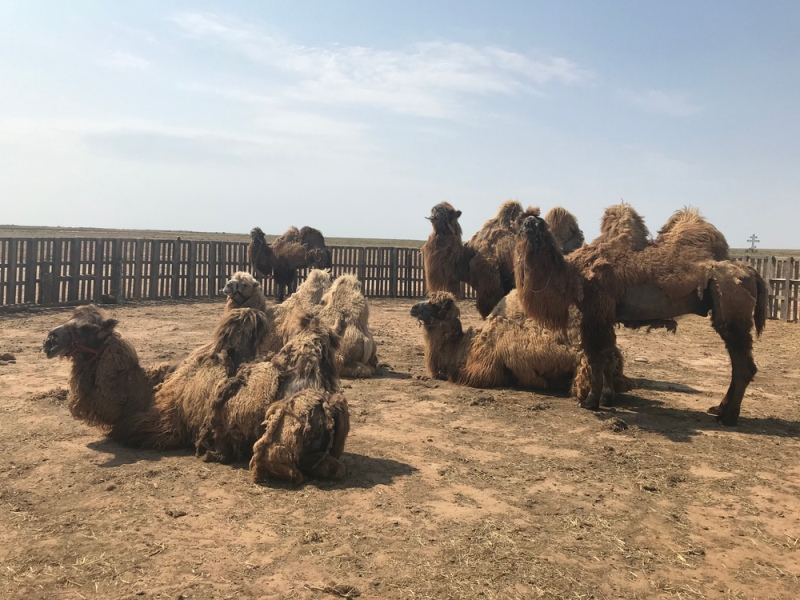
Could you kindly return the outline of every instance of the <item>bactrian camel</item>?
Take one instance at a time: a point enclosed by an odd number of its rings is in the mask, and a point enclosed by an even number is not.
[[[521,302],[527,314],[549,328],[565,328],[569,320],[569,305],[576,305],[581,311],[581,342],[592,370],[592,389],[580,406],[593,409],[613,401],[613,384],[604,380],[608,362],[613,360],[615,345],[614,325],[619,322],[628,325],[665,323],[682,314],[711,315],[711,324],[724,341],[732,362],[732,379],[727,392],[719,405],[708,410],[727,426],[736,424],[745,390],[757,371],[752,355],[752,329],[760,334],[766,322],[767,289],[760,275],[746,263],[728,260],[724,236],[694,210],[678,211],[653,241],[644,243],[634,235],[637,230],[632,210],[628,205],[609,208],[607,232],[614,230],[615,213],[628,223],[615,234],[604,236],[566,256],[561,254],[546,222],[535,213],[521,215],[516,276]]]
[[[43,347],[48,358],[65,357],[71,361],[68,406],[73,417],[102,429],[109,438],[128,446],[159,449],[193,447],[208,459],[226,462],[252,455],[251,472],[255,481],[276,477],[300,483],[306,477],[341,477],[345,468],[339,459],[350,426],[346,400],[339,394],[334,355],[339,338],[315,318],[306,314],[291,342],[267,362],[257,360],[270,336],[271,324],[263,312],[247,308],[227,310],[217,326],[211,342],[196,350],[172,372],[167,369],[146,370],[140,365],[135,349],[114,330],[118,321],[108,318],[94,306],[77,308],[70,320],[49,332]]]
[[[579,345],[578,314],[575,310],[571,327],[564,331],[547,330],[523,314],[516,290],[512,290],[497,306],[480,329],[469,328],[464,331],[460,318],[460,312],[453,295],[446,292],[436,292],[427,300],[414,305],[410,313],[423,324],[425,343],[425,359],[428,371],[432,377],[475,388],[487,388],[511,386],[529,389],[563,389],[572,381],[572,392],[579,397],[589,392],[590,372]],[[622,374],[623,363],[621,354],[617,354],[612,374],[618,387],[626,391],[632,388],[631,382]]]
[[[277,301],[282,303],[288,289],[290,294],[296,283],[297,269],[308,267],[326,269],[331,266],[331,253],[325,244],[324,238],[318,230],[308,227],[299,229],[292,227],[270,244],[267,243],[263,232],[258,226],[250,231],[251,242],[248,248],[248,256],[252,268],[263,277],[274,274]]]

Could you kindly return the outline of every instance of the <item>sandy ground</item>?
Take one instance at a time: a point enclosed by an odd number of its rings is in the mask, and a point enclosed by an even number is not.
[[[72,420],[64,404],[68,362],[47,360],[38,350],[48,330],[68,319],[69,310],[0,316],[0,354],[11,352],[17,361],[0,364],[0,596],[7,598],[421,598],[798,598],[800,591],[800,325],[770,321],[754,352],[760,371],[745,398],[739,427],[724,429],[703,411],[721,398],[728,384],[729,364],[723,345],[704,318],[682,318],[677,334],[620,331],[628,373],[641,387],[619,400],[616,410],[593,413],[579,409],[571,398],[510,390],[474,390],[428,379],[423,368],[421,332],[408,314],[411,301],[372,301],[371,325],[378,343],[383,375],[370,381],[344,381],[353,423],[345,458],[350,473],[339,483],[251,485],[245,465],[203,464],[191,451],[166,453],[130,450],[105,441],[98,431]],[[145,304],[110,309],[145,363],[179,359],[208,338],[223,305],[211,302]],[[473,307],[462,303],[468,324],[480,324]]]

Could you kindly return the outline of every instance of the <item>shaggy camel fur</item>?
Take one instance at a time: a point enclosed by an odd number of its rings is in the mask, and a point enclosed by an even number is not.
[[[297,269],[310,266],[316,268],[329,268],[331,263],[331,253],[325,245],[324,238],[318,230],[306,226],[299,230],[293,226],[270,245],[266,242],[263,230],[257,227],[251,230],[251,242],[248,248],[248,256],[253,269],[264,277],[274,273],[277,301],[281,302],[285,298],[287,287],[291,291],[296,283]]]
[[[322,299],[317,314],[321,321],[327,325],[341,337],[341,344],[336,354],[336,362],[339,374],[341,377],[367,378],[372,376],[378,363],[375,342],[369,330],[369,304],[361,289],[361,282],[353,274],[346,274],[337,278]]]
[[[523,211],[523,207],[518,201],[510,200],[503,203],[495,216],[485,222],[479,231],[464,245],[485,258],[490,265],[499,272],[504,293],[508,293],[514,286],[514,255],[516,244],[516,220]]]
[[[341,344],[336,354],[336,363],[341,377],[367,378],[372,376],[377,365],[376,346],[368,325],[369,311],[367,299],[362,295],[360,283],[354,275],[342,275],[332,286],[330,272],[321,270],[312,270],[305,281],[294,294],[281,304],[269,309],[258,282],[248,273],[240,272],[234,274],[222,291],[229,296],[225,310],[240,307],[248,307],[263,310],[274,325],[277,336],[273,336],[268,347],[268,352],[276,352],[296,334],[298,320],[291,317],[308,312],[317,316],[341,337]]]
[[[345,471],[338,460],[349,426],[346,403],[333,395],[338,386],[334,360],[338,337],[309,314],[299,328],[303,330],[270,361],[251,362],[268,342],[271,326],[263,312],[250,309],[233,309],[225,313],[215,331],[212,342],[196,350],[172,373],[160,377],[142,368],[135,351],[114,329],[117,323],[91,305],[76,310],[71,320],[50,332],[43,346],[49,359],[59,356],[71,358],[69,408],[73,416],[89,424],[102,427],[110,439],[130,446],[162,449],[195,446],[199,454],[207,453],[210,459],[225,461],[251,454],[254,444],[264,435],[267,410],[273,402],[306,392],[301,406],[309,413],[295,417],[314,426],[297,434],[296,446],[303,449],[289,458],[298,461],[284,465],[286,473],[296,469],[308,476],[340,475]],[[330,454],[312,461],[304,454],[310,447],[318,455],[318,448],[330,448]],[[332,429],[329,422],[319,423],[320,411],[335,416]],[[281,473],[279,468],[258,473],[259,479],[266,472]],[[328,433],[316,440],[309,438],[324,431]],[[309,400],[311,391],[316,394],[316,405]],[[262,444],[263,453],[269,453],[269,444]],[[286,443],[289,433],[280,437]]]
[[[608,363],[613,360],[616,323],[631,324],[666,321],[683,314],[712,315],[711,324],[724,341],[732,361],[732,378],[730,386],[720,405],[709,410],[725,425],[734,425],[737,421],[744,392],[757,370],[752,357],[752,328],[760,335],[766,322],[767,289],[761,276],[746,263],[715,260],[724,237],[695,211],[681,211],[673,217],[661,236],[642,250],[634,251],[629,231],[616,237],[583,247],[564,258],[560,252],[547,225],[538,215],[526,214],[520,218],[520,236],[517,250],[522,259],[516,266],[517,283],[526,313],[547,327],[565,328],[569,319],[569,305],[574,304],[581,310],[581,342],[592,371],[591,391],[581,406],[592,409],[613,400],[613,383],[607,381]]]
[[[460,282],[465,281],[475,289],[477,298],[477,308],[482,317],[486,317],[505,294],[499,271],[490,264],[488,260],[472,248],[464,245],[462,241],[462,232],[458,219],[461,215],[461,211],[456,210],[446,201],[433,207],[429,219],[434,229],[422,249],[428,292],[445,291],[460,297]]]
[[[629,251],[642,251],[651,243],[649,231],[645,224],[644,220],[630,204],[623,202],[607,208],[601,220],[601,234],[590,244],[594,246],[614,240],[616,244],[624,243]]]
[[[480,388],[515,386],[531,389],[563,388],[572,379],[572,393],[580,397],[589,393],[590,371],[579,346],[578,317],[577,309],[568,331],[549,331],[525,316],[518,298],[517,290],[513,290],[497,305],[480,330],[473,329],[463,330],[459,310],[452,295],[445,292],[434,293],[428,300],[414,305],[410,311],[424,326],[426,364],[431,377],[448,380],[457,384]],[[615,364],[613,376],[617,385],[626,391],[633,388],[631,382],[622,374],[623,362],[620,353]]]
[[[531,320],[508,319],[501,317],[489,317],[481,330],[462,330],[460,314],[453,295],[447,292],[434,292],[428,300],[414,305],[411,309],[411,315],[420,320],[424,327],[426,365],[431,376],[462,385],[481,388],[516,386],[531,389],[546,389],[550,387],[564,387],[572,377],[578,364],[577,354],[570,346],[568,336],[563,332],[548,332]]]
[[[584,235],[578,224],[576,217],[571,213],[562,207],[558,206],[551,209],[544,218],[548,225],[558,246],[559,246],[563,254],[567,254],[581,247],[584,242]],[[517,235],[517,224],[515,221],[514,226],[514,243],[516,249]],[[534,210],[529,207],[529,211]]]
[[[286,399],[275,402],[268,408],[264,424],[264,434],[254,445],[250,468],[254,482],[260,482],[272,477],[291,481],[296,484],[302,483],[307,473],[325,479],[338,479],[344,475],[344,465],[337,459],[342,455],[349,427],[348,407],[343,394],[336,394],[320,402],[320,392],[313,390],[303,390]]]

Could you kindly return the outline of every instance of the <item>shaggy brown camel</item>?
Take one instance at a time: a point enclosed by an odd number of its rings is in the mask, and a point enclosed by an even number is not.
[[[68,406],[75,418],[102,428],[109,438],[129,446],[162,449],[196,446],[198,454],[208,453],[208,459],[226,461],[248,455],[264,434],[268,409],[275,401],[285,399],[289,405],[303,406],[308,414],[295,414],[292,418],[314,426],[298,429],[281,429],[281,442],[286,445],[292,431],[296,431],[295,444],[300,450],[286,457],[292,464],[259,469],[252,474],[259,479],[266,474],[293,473],[292,480],[297,481],[296,469],[308,477],[340,476],[345,471],[339,460],[349,426],[346,401],[335,392],[338,386],[334,360],[338,336],[308,314],[298,328],[303,330],[270,361],[251,362],[269,341],[271,325],[263,312],[250,309],[233,309],[225,313],[215,331],[212,342],[194,351],[174,372],[164,376],[142,368],[133,347],[114,330],[118,323],[93,306],[77,308],[71,320],[50,332],[42,347],[49,358],[64,357],[71,359]],[[255,464],[273,464],[277,458],[269,453],[269,444],[262,443]],[[328,417],[320,424],[320,414],[333,415],[332,426]],[[291,399],[296,394],[303,394],[302,402]],[[314,460],[306,454],[313,450]]]
[[[475,289],[477,298],[476,305],[481,316],[485,318],[505,294],[499,270],[492,266],[487,259],[474,249],[463,244],[461,225],[457,222],[462,212],[455,209],[446,201],[433,207],[429,219],[433,227],[433,231],[422,248],[427,288],[429,292],[446,291],[460,298],[460,284],[463,280]]]
[[[264,232],[258,227],[251,229],[251,242],[248,248],[248,255],[252,268],[262,276],[266,277],[274,273],[277,301],[282,302],[286,295],[287,289],[291,292],[296,283],[297,269],[306,267],[321,268],[329,268],[331,263],[331,252],[325,245],[324,236],[317,230],[306,226],[299,230],[293,226],[271,244],[266,243]]]
[[[627,230],[613,238],[580,248],[566,257],[561,254],[545,221],[535,214],[523,214],[520,219],[520,235],[517,250],[521,258],[516,273],[521,302],[527,314],[547,327],[565,328],[569,320],[569,306],[575,304],[581,311],[581,342],[592,371],[591,391],[581,406],[594,409],[613,400],[613,383],[607,381],[608,362],[612,360],[615,347],[614,325],[619,322],[628,325],[665,322],[684,314],[711,315],[711,324],[725,342],[732,364],[732,382],[721,404],[708,410],[726,425],[736,425],[744,392],[757,370],[752,357],[752,328],[759,336],[766,321],[767,289],[761,276],[746,263],[716,259],[721,253],[724,237],[695,211],[678,211],[654,242],[637,251]]]
[[[562,207],[558,206],[550,209],[544,219],[547,223],[559,248],[560,248],[563,254],[567,254],[581,247],[584,242],[584,235],[578,224],[576,217],[571,213]],[[515,250],[518,231],[517,224],[515,221],[514,225],[515,243]],[[531,207],[527,210],[534,210]]]
[[[514,288],[514,256],[517,239],[516,220],[523,211],[522,205],[517,200],[510,200],[505,202],[500,206],[496,215],[485,222],[481,228],[467,242],[465,246],[483,257],[499,273],[504,295]]]
[[[533,321],[493,317],[487,318],[483,328],[463,330],[455,297],[447,292],[435,292],[425,301],[411,307],[411,315],[420,320],[424,327],[426,364],[432,377],[467,386],[482,388],[513,386],[531,389],[546,389],[550,387],[564,387],[571,379],[579,362],[576,352],[570,346],[568,335],[564,332],[549,333]]]
[[[340,377],[366,378],[372,376],[377,365],[376,347],[368,326],[369,311],[367,300],[361,292],[361,284],[354,275],[342,275],[332,286],[330,272],[315,269],[293,295],[276,307],[269,309],[257,281],[248,273],[236,272],[222,290],[229,296],[226,306],[226,310],[242,306],[263,310],[272,321],[277,334],[267,350],[276,353],[296,332],[297,319],[292,316],[308,312],[317,316],[341,337],[341,343],[336,355],[336,362]]]
[[[336,363],[340,377],[367,378],[372,376],[378,364],[375,341],[369,329],[369,309],[368,302],[361,290],[361,283],[353,274],[346,274],[337,278],[322,299],[317,314],[321,320],[341,337],[341,343],[336,355]]]
[[[495,308],[481,329],[463,330],[455,297],[447,292],[435,292],[428,300],[414,305],[410,313],[424,325],[426,365],[432,377],[471,387],[484,388],[515,386],[530,389],[563,389],[572,380],[572,393],[580,397],[588,394],[591,377],[588,365],[579,346],[578,313],[575,309],[570,328],[565,331],[549,331],[525,316],[518,298],[517,290],[512,290]],[[632,388],[632,383],[622,374],[623,364],[622,355],[617,354],[613,375],[616,385],[626,391]]]
[[[504,295],[515,287],[514,267],[517,238],[516,221],[523,212],[521,203],[511,200],[502,204],[494,217],[486,221],[480,230],[464,245],[461,239],[462,231],[457,219],[463,214],[446,202],[434,206],[429,217],[434,230],[422,248],[428,292],[447,291],[460,298],[460,284],[463,280],[476,290],[478,312],[485,318]],[[554,207],[545,218],[555,229],[560,246],[565,254],[583,245],[584,238],[574,215],[561,207]]]

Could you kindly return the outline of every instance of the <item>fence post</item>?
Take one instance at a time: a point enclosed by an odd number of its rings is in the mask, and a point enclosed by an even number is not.
[[[217,257],[219,242],[209,242],[208,273],[208,296],[212,298],[217,296],[218,290],[216,287],[217,279]]]
[[[785,260],[783,267],[783,274],[785,283],[784,286],[784,290],[782,306],[782,320],[788,323],[790,315],[790,305],[791,297],[790,293],[791,285],[791,274],[792,276],[794,257],[790,257]]]
[[[196,297],[196,265],[197,243],[194,241],[189,241],[188,252],[188,261],[186,295],[187,297],[192,299]]]
[[[124,299],[124,287],[122,284],[122,239],[117,238],[112,240],[112,248],[110,274],[109,294],[117,299],[117,303],[122,303]]]
[[[398,248],[395,247],[391,249],[390,262],[390,269],[389,278],[390,276],[389,294],[391,298],[396,298],[398,293],[398,283],[397,279],[398,275]]]
[[[155,299],[159,297],[159,282],[161,262],[161,243],[157,240],[152,240],[151,246],[150,263],[150,271],[149,276],[150,282],[148,295],[150,299]]]
[[[16,289],[18,245],[21,240],[12,238],[9,242],[9,264],[8,279],[7,283],[8,287],[7,300],[7,304],[16,304],[17,300]]]
[[[25,283],[24,302],[36,303],[36,275],[37,255],[38,245],[36,239],[27,239],[26,244],[25,269]]]
[[[177,238],[173,243],[172,271],[171,284],[171,296],[174,300],[180,297],[179,288],[180,261],[181,255],[181,246],[182,246],[180,238]]]
[[[51,271],[52,275],[52,282],[50,294],[49,303],[61,303],[61,291],[60,280],[63,260],[62,251],[63,248],[61,239],[55,239],[54,242],[52,260],[52,267]]]
[[[103,278],[104,256],[105,239],[103,238],[96,240],[95,244],[94,291],[93,295],[95,303],[99,303],[101,299],[103,284]]]
[[[68,293],[67,300],[73,302],[77,300],[79,288],[80,260],[80,253],[81,241],[78,239],[72,239],[70,242],[70,256],[68,288]]]
[[[134,299],[142,299],[143,279],[143,260],[144,242],[141,238],[134,241],[136,245],[134,255],[133,288],[132,295]]]

